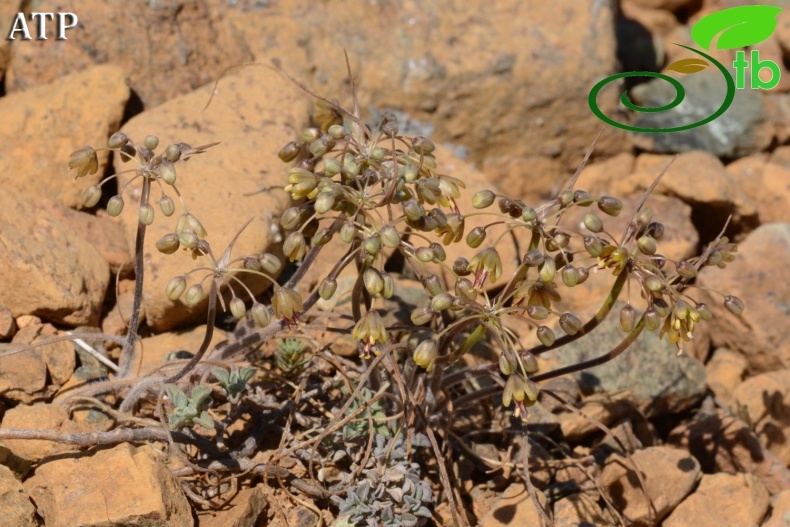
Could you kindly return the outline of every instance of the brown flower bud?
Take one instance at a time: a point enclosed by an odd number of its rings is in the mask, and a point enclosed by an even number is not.
[[[620,320],[620,329],[624,332],[629,332],[634,329],[635,323],[635,311],[631,305],[627,304],[621,309],[619,318]]]
[[[539,340],[544,346],[549,347],[553,345],[556,339],[554,332],[547,326],[541,326],[537,329],[536,334]]]
[[[569,335],[574,335],[582,329],[583,325],[581,321],[578,317],[571,313],[565,313],[560,316],[559,322],[562,329]]]

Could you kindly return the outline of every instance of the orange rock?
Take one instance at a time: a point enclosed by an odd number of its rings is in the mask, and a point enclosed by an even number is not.
[[[686,527],[692,525],[699,527],[758,527],[767,512],[769,504],[769,495],[762,483],[751,474],[719,474],[703,475],[699,486],[694,493],[676,508],[663,524],[664,527]]]
[[[740,188],[757,206],[760,224],[787,221],[790,204],[790,169],[771,163],[767,163],[759,156],[751,156],[734,162],[727,166],[727,170],[733,177]]]
[[[194,523],[190,506],[178,482],[168,469],[148,447],[136,448],[128,444],[123,444],[110,449],[100,450],[90,455],[65,457],[40,465],[33,476],[23,484],[49,527],[69,527],[77,525],[88,527],[104,527],[110,525],[147,525],[153,527],[192,527]]]
[[[21,404],[6,411],[2,421],[2,428],[37,430],[55,430],[65,433],[74,433],[78,431],[75,424],[69,420],[64,408],[58,405],[37,403],[33,405],[27,405]],[[53,455],[76,449],[71,445],[42,440],[7,440],[3,442],[15,455],[34,462]]]
[[[708,385],[715,395],[723,402],[728,405],[732,405],[732,399],[733,391],[742,381],[746,373],[748,366],[748,362],[744,356],[725,348],[718,348],[713,354],[710,360],[706,365],[706,372],[708,381]]]
[[[268,501],[263,491],[260,487],[241,490],[233,499],[229,504],[230,508],[217,511],[212,511],[200,517],[200,527],[254,527],[262,513],[268,506]]]
[[[606,520],[601,509],[595,501],[585,494],[574,494],[558,501],[554,506],[554,523],[555,527],[573,527],[589,525],[593,525],[599,527],[609,527],[613,524]]]
[[[532,499],[523,484],[513,484],[507,488],[493,507],[480,521],[482,527],[501,527],[513,525],[541,525],[541,516]],[[542,492],[536,489],[537,496],[541,506],[545,507],[545,498]]]
[[[764,447],[770,451],[785,465],[790,465],[790,369],[785,369],[765,373],[752,377],[743,382],[734,390],[732,394],[736,407],[741,408]]]
[[[786,527],[790,522],[790,490],[784,490],[773,497],[772,504],[772,511],[770,517],[761,527]]]
[[[0,527],[36,527],[38,524],[35,519],[35,509],[29,499],[21,483],[17,479],[10,469],[0,464],[0,510],[2,510],[0,517]]]

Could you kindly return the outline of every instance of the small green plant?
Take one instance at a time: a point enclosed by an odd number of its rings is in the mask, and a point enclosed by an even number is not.
[[[169,401],[172,403],[173,407],[168,417],[168,425],[173,430],[177,430],[185,426],[191,427],[197,424],[208,429],[213,429],[214,425],[214,421],[204,408],[207,406],[212,390],[210,387],[201,385],[194,387],[189,397],[180,389],[174,385],[167,385],[166,390]]]
[[[299,339],[282,339],[277,342],[277,347],[274,353],[275,364],[286,378],[294,378],[299,376],[307,368],[312,358],[308,352],[306,347]]]
[[[352,401],[345,413],[346,416],[356,415],[355,419],[343,426],[342,433],[342,442],[350,442],[358,438],[368,436],[370,428],[369,419],[372,419],[375,430],[375,432],[383,437],[387,437],[391,435],[389,428],[386,421],[387,414],[385,412],[386,408],[382,401],[375,401],[371,403],[374,394],[368,387],[363,387],[357,398]]]
[[[234,404],[237,404],[247,389],[249,380],[255,375],[257,368],[250,366],[245,366],[240,369],[233,365],[229,373],[225,368],[217,367],[211,369],[212,374],[220,383],[229,401]]]

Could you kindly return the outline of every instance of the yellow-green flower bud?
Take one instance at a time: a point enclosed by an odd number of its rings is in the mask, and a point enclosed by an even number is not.
[[[486,237],[486,230],[482,227],[476,227],[468,233],[466,238],[466,242],[469,247],[474,248],[478,248],[482,244]]]
[[[623,205],[622,201],[616,198],[607,196],[602,196],[598,202],[598,208],[603,212],[610,216],[615,217],[619,215],[622,209]]]
[[[102,195],[102,191],[98,185],[92,185],[87,187],[83,193],[82,200],[83,207],[90,208],[96,205],[100,199]]]
[[[745,306],[742,300],[734,296],[726,296],[724,304],[725,307],[728,311],[737,316],[741,316],[745,308]]]
[[[627,304],[621,309],[619,318],[620,324],[620,329],[624,332],[629,332],[634,329],[635,323],[635,311],[631,305]]]
[[[187,306],[194,307],[202,301],[204,297],[204,292],[202,286],[199,284],[193,284],[186,292],[184,302]]]
[[[686,261],[681,261],[676,264],[676,269],[679,275],[684,278],[691,279],[697,276],[697,272],[693,265]]]
[[[255,324],[259,327],[265,327],[269,325],[270,321],[270,314],[268,309],[262,304],[257,302],[252,305],[251,311],[251,315]]]
[[[169,217],[175,212],[175,204],[173,199],[166,195],[163,195],[159,202],[159,206],[160,210],[164,216]],[[109,204],[108,206],[108,213],[109,211]]]
[[[395,287],[394,280],[391,274],[386,272],[381,272],[382,279],[384,280],[384,285],[382,289],[381,294],[383,298],[388,299],[394,295],[394,291]]]
[[[172,301],[176,301],[183,293],[185,291],[187,282],[185,276],[177,276],[170,279],[166,287],[166,294],[168,298]]]
[[[655,254],[657,249],[657,245],[655,241],[651,236],[647,235],[642,235],[637,241],[637,246],[641,253],[651,256]]]
[[[435,340],[431,339],[420,342],[415,350],[413,357],[414,362],[419,366],[426,369],[427,373],[433,369],[438,352],[438,344]]]
[[[522,211],[521,215],[523,220],[528,223],[534,222],[537,218],[537,212],[533,208],[526,206],[522,207]]]
[[[172,254],[176,252],[180,246],[179,237],[176,233],[169,233],[164,236],[156,242],[156,247],[158,251],[164,254]]]
[[[541,326],[537,329],[536,333],[539,340],[544,346],[549,347],[555,343],[556,337],[553,331],[549,327],[545,326]]]
[[[433,261],[434,257],[434,251],[429,247],[419,247],[415,252],[417,259],[422,262],[427,263]]]
[[[265,272],[271,275],[276,275],[281,270],[282,264],[279,258],[273,254],[269,253],[264,253],[259,260],[262,267]]]
[[[121,132],[116,132],[109,138],[108,143],[109,148],[117,149],[125,145],[129,142],[129,138],[125,133]]]
[[[354,239],[357,232],[357,228],[353,221],[349,221],[344,223],[340,231],[340,238],[346,243],[351,243]]]
[[[304,257],[306,250],[306,242],[302,233],[298,231],[295,231],[287,236],[283,244],[283,252],[286,257],[288,257],[291,262],[298,260]]]
[[[298,143],[292,141],[285,145],[278,153],[278,157],[284,162],[290,162],[297,158],[300,151],[300,147]]]
[[[378,294],[384,288],[384,282],[378,270],[370,266],[363,274],[363,283],[367,291],[372,295]]]
[[[649,291],[654,292],[658,292],[662,290],[664,286],[663,282],[658,276],[654,275],[649,275],[644,282],[645,286]]]
[[[140,206],[139,211],[139,222],[144,225],[151,225],[154,220],[154,207],[147,203]]]
[[[482,190],[474,194],[472,198],[472,204],[474,208],[479,209],[483,209],[488,207],[492,205],[496,198],[495,194],[489,190]]]
[[[577,285],[579,281],[579,272],[574,266],[570,265],[566,265],[562,270],[562,275],[563,283],[568,287],[573,287]]]
[[[696,309],[700,316],[702,320],[708,321],[713,318],[713,314],[709,307],[704,303],[699,303],[696,305]]]
[[[380,232],[381,240],[384,246],[394,249],[398,247],[400,243],[400,239],[399,234],[397,230],[394,226],[390,225],[386,225],[381,228]]]
[[[122,213],[124,206],[124,201],[120,195],[117,195],[110,198],[107,205],[107,212],[111,217],[116,217]]]
[[[373,235],[368,237],[364,240],[362,244],[363,248],[368,254],[372,256],[376,256],[380,252],[381,246],[381,241],[377,235]]]
[[[542,320],[548,317],[549,313],[548,309],[542,305],[535,304],[527,307],[527,314],[533,319],[538,320]]]
[[[335,140],[339,140],[343,139],[346,135],[346,130],[342,125],[336,124],[329,127],[327,131],[330,136]]]
[[[602,232],[604,227],[603,222],[597,215],[590,213],[585,215],[583,222],[586,228],[592,232],[597,233]]]
[[[319,193],[316,199],[314,206],[317,213],[323,214],[331,210],[335,203],[335,198],[334,194],[330,191],[325,191]]]
[[[556,264],[554,258],[544,258],[544,261],[542,265],[539,270],[539,277],[541,281],[546,282],[551,282],[554,278],[556,274]]]
[[[280,225],[286,230],[293,230],[297,228],[301,220],[301,210],[297,207],[290,207],[283,212],[280,219]]]
[[[660,325],[661,321],[661,317],[655,307],[651,306],[646,309],[644,316],[645,318],[645,327],[650,331],[654,331],[658,329]]]
[[[426,306],[415,309],[411,314],[411,321],[416,325],[422,325],[426,324],[431,321],[435,313],[430,307]]]
[[[603,248],[603,242],[598,237],[592,236],[586,236],[584,239],[584,246],[586,250],[590,255],[594,257],[598,257],[602,254]]]
[[[433,297],[431,301],[431,308],[436,311],[443,311],[450,308],[453,303],[453,296],[446,292],[440,294]]]
[[[190,231],[183,231],[179,236],[180,245],[187,249],[194,249],[197,245],[199,241],[197,235]]]
[[[181,151],[180,146],[176,144],[171,144],[166,148],[165,153],[165,158],[170,162],[174,163],[180,159]]]
[[[159,143],[159,138],[154,135],[147,135],[144,140],[144,144],[145,148],[152,151],[156,149]]]
[[[319,286],[319,294],[322,299],[327,300],[331,299],[334,295],[337,289],[337,280],[331,277],[327,277],[322,280]]]
[[[582,207],[586,207],[592,204],[595,200],[592,195],[587,192],[583,190],[578,190],[574,192],[573,199],[577,205]]]
[[[435,150],[435,146],[430,140],[426,138],[421,136],[416,137],[412,138],[412,146],[414,150],[417,154],[426,155],[431,154]]]
[[[174,164],[167,160],[168,159],[163,159],[157,170],[159,174],[163,181],[169,185],[173,185],[176,181],[176,170]]]
[[[559,322],[561,327],[567,334],[572,336],[579,332],[582,328],[583,324],[578,317],[571,313],[565,313],[560,316]]]
[[[237,319],[243,318],[246,313],[246,307],[244,302],[240,298],[236,297],[230,300],[230,310],[233,316]]]
[[[477,296],[477,291],[474,286],[474,285],[470,280],[463,278],[456,280],[455,289],[455,293],[457,296],[470,303],[475,301]]]

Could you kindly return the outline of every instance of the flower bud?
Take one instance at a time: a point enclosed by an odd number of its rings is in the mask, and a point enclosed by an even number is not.
[[[415,222],[419,220],[423,215],[423,209],[417,202],[412,200],[407,200],[403,205],[404,214],[410,221]]]
[[[204,297],[204,292],[202,286],[199,284],[193,284],[186,292],[184,302],[188,306],[193,307],[199,304]]]
[[[414,362],[419,366],[426,369],[427,373],[433,369],[438,352],[438,344],[435,340],[431,339],[420,342],[415,350],[413,357]]]
[[[158,251],[164,254],[171,254],[175,253],[178,249],[180,245],[179,240],[179,236],[175,233],[169,233],[164,236],[156,242],[156,247]]]
[[[539,270],[539,277],[541,281],[546,282],[551,282],[554,278],[556,274],[556,264],[554,258],[544,258],[544,261]]]
[[[444,262],[447,256],[444,248],[441,244],[433,242],[435,243],[431,243],[430,248],[432,250],[434,259],[439,262]]]
[[[565,207],[572,203],[574,195],[573,191],[566,189],[558,194],[557,198],[561,207]]]
[[[264,253],[259,260],[262,267],[265,272],[271,275],[276,275],[280,271],[282,264],[279,258],[273,254],[269,253]]]
[[[431,297],[435,296],[442,293],[446,291],[445,285],[439,276],[435,274],[430,274],[425,277],[422,282],[424,287]]]
[[[414,183],[418,179],[419,173],[419,167],[411,163],[406,165],[403,169],[403,174],[404,180],[408,183]]]
[[[234,297],[230,302],[230,310],[233,316],[237,319],[243,318],[246,313],[246,307],[244,302],[238,297]]]
[[[124,205],[124,201],[120,195],[117,195],[110,198],[107,205],[107,213],[113,217],[117,217],[123,211]]]
[[[102,195],[102,191],[98,185],[91,185],[84,190],[82,197],[82,203],[85,208],[90,208],[96,205],[100,199]]]
[[[578,276],[577,285],[581,285],[583,283],[587,280],[589,276],[589,272],[587,268],[585,267],[578,267],[580,268],[576,268]]]
[[[169,185],[173,185],[176,181],[176,170],[174,164],[167,160],[168,159],[163,159],[157,170],[159,174],[163,181]]]
[[[472,272],[468,268],[469,262],[466,258],[462,257],[457,257],[453,264],[453,269],[454,273],[458,276],[467,276]]]
[[[314,206],[317,213],[322,214],[326,213],[331,210],[335,203],[335,197],[333,193],[329,191],[324,191],[319,193],[316,199]]]
[[[284,287],[277,287],[272,298],[272,308],[277,318],[293,319],[304,310],[303,300],[300,294],[296,291],[292,289]]]
[[[603,242],[598,237],[592,236],[586,236],[584,239],[584,246],[589,255],[593,257],[598,257],[602,254],[603,248]]]
[[[595,201],[592,195],[587,192],[583,190],[578,190],[574,192],[573,199],[576,204],[580,206],[585,207],[589,206]]]
[[[653,292],[657,292],[662,290],[664,286],[663,282],[658,276],[654,275],[649,275],[644,282],[645,286],[649,291]]]
[[[651,222],[647,227],[645,231],[646,234],[650,235],[653,239],[657,240],[661,240],[663,237],[665,232],[665,228],[663,224],[656,222]]]
[[[562,329],[569,335],[574,335],[582,329],[583,325],[580,319],[571,313],[565,313],[560,316],[559,322]]]
[[[637,226],[641,227],[645,227],[651,222],[652,218],[652,210],[649,208],[644,208],[637,214],[635,219]]]
[[[578,269],[571,265],[566,265],[562,270],[562,275],[563,283],[568,287],[573,287],[577,285],[579,280],[579,274]]]
[[[165,153],[165,158],[172,163],[174,163],[180,159],[181,149],[179,145],[175,144],[171,144],[166,148]]]
[[[169,217],[175,212],[175,204],[173,199],[167,195],[163,195],[159,201],[159,206],[160,210],[164,216]],[[108,213],[109,211],[109,203],[108,205]],[[111,200],[115,198],[111,198],[110,202]]]
[[[629,332],[634,329],[635,323],[635,311],[630,304],[627,304],[621,309],[619,318],[620,320],[620,329],[624,332]]]
[[[339,160],[334,158],[328,158],[324,159],[324,163],[323,167],[325,176],[329,177],[333,177],[341,172],[342,168],[341,164]]]
[[[400,243],[400,239],[399,234],[397,230],[394,226],[390,225],[384,225],[380,230],[379,234],[380,234],[382,244],[386,247],[393,249],[397,248]]]
[[[278,153],[278,157],[284,162],[290,162],[297,158],[300,151],[300,147],[298,143],[292,141],[285,145]]]
[[[477,296],[477,291],[474,287],[474,285],[469,279],[462,278],[457,280],[455,286],[455,294],[462,299],[470,303],[475,301]]]
[[[322,280],[319,286],[319,294],[322,299],[327,300],[331,299],[334,295],[337,289],[337,280],[331,277],[327,277]]]
[[[411,321],[416,325],[423,325],[431,321],[435,312],[430,308],[431,307],[426,306],[415,309],[411,314]]]
[[[512,362],[511,359],[508,355],[508,353],[502,352],[499,357],[499,369],[503,375],[510,375],[517,368],[517,364],[514,359]]]
[[[144,225],[149,225],[153,223],[154,219],[154,207],[147,203],[140,206],[139,211],[139,222]]]
[[[166,294],[168,298],[172,301],[176,301],[183,293],[185,291],[187,282],[185,276],[177,276],[170,279],[166,287]]]
[[[377,269],[370,267],[363,274],[363,282],[366,289],[371,295],[376,295],[383,289],[384,283],[383,279]]]
[[[523,220],[528,223],[533,222],[537,219],[537,212],[532,208],[527,206],[523,206],[521,215]]]
[[[698,303],[695,307],[701,318],[703,320],[707,321],[713,319],[713,314],[709,307],[704,303]]]
[[[244,269],[255,271],[262,271],[262,267],[260,263],[256,258],[250,257],[245,257],[243,261],[243,265]]]
[[[382,289],[381,294],[383,298],[387,299],[391,298],[394,294],[395,284],[391,274],[386,272],[381,272],[381,275],[384,282],[384,285]]]
[[[363,241],[362,245],[364,249],[368,254],[372,256],[376,256],[380,252],[381,246],[381,241],[377,235],[373,235],[368,237]]]
[[[621,211],[623,206],[622,201],[616,198],[607,196],[602,196],[598,201],[598,208],[603,212],[610,216],[615,217],[619,215]]]
[[[307,143],[311,143],[315,141],[321,137],[321,131],[316,128],[306,128],[302,130],[300,135],[303,142]]]
[[[661,321],[661,317],[657,310],[652,305],[646,309],[644,316],[645,322],[645,326],[649,331],[653,331],[657,330],[660,326]]]
[[[482,190],[474,194],[472,198],[472,206],[476,209],[483,209],[488,207],[492,205],[495,200],[496,196],[492,191],[488,190]]]
[[[666,317],[670,312],[669,306],[666,301],[661,298],[653,298],[653,306],[656,310],[661,318]]]
[[[121,132],[116,132],[109,138],[108,143],[108,147],[114,149],[120,148],[125,145],[129,142],[129,138],[125,133]]]
[[[354,239],[357,232],[357,228],[353,221],[348,221],[344,223],[340,230],[340,238],[346,243],[351,243]]]
[[[586,228],[592,232],[597,233],[602,232],[604,227],[603,222],[597,215],[590,213],[585,215],[583,222]]]
[[[651,236],[647,235],[642,235],[637,241],[637,245],[640,252],[646,255],[650,256],[654,255],[657,249],[657,245],[655,241]]]
[[[548,309],[542,305],[535,304],[528,306],[526,311],[529,316],[533,319],[538,320],[542,320],[548,317],[549,313]]]
[[[280,225],[286,230],[293,230],[297,228],[301,220],[301,210],[297,207],[290,207],[283,212],[280,219]]]
[[[557,338],[554,333],[548,326],[541,326],[537,329],[536,334],[539,340],[543,346],[548,347],[552,346]]]
[[[733,296],[726,296],[725,299],[724,305],[727,310],[733,314],[737,316],[741,316],[745,308],[743,301],[737,297]]]
[[[270,321],[270,314],[268,309],[262,304],[257,302],[252,305],[251,311],[251,315],[253,320],[258,327],[265,327],[269,325]]]
[[[321,246],[325,245],[331,241],[332,237],[332,232],[330,228],[323,228],[316,231],[312,238],[312,244],[315,246]]]
[[[199,238],[206,238],[207,232],[204,227],[201,223],[194,215],[187,213],[186,216],[186,221],[188,228],[194,232]]]
[[[524,265],[531,267],[537,267],[542,265],[544,261],[544,255],[540,250],[536,249],[532,249],[525,254],[523,261]]]
[[[286,257],[288,257],[291,262],[298,260],[304,257],[306,250],[306,242],[301,232],[295,231],[287,236],[283,244],[283,252]]]
[[[435,145],[431,141],[426,138],[421,136],[416,137],[412,138],[412,146],[414,150],[417,154],[424,155],[431,154],[435,149]]]
[[[684,278],[691,279],[697,276],[697,272],[693,265],[686,261],[681,261],[676,264],[676,268],[677,272],[680,276]]]
[[[688,306],[685,301],[681,300],[677,300],[672,310],[675,317],[679,319],[685,319],[688,314]]]
[[[433,297],[431,301],[431,308],[436,311],[443,311],[450,308],[452,305],[454,300],[452,295],[446,292],[440,294]]]
[[[512,400],[515,400],[519,402],[523,401],[526,397],[526,380],[520,375],[522,374],[516,372],[510,375],[507,380],[503,392],[503,404],[505,407],[509,407]]]
[[[147,135],[144,140],[144,144],[145,148],[152,151],[156,149],[159,143],[159,138],[154,135]]]
[[[415,255],[419,261],[426,263],[433,261],[434,257],[434,251],[429,247],[420,247],[415,251]]]
[[[187,249],[193,249],[198,246],[199,239],[195,233],[188,231],[183,231],[179,236],[180,245]]]
[[[486,230],[482,227],[476,227],[468,233],[466,238],[466,242],[468,246],[472,248],[476,248],[480,246],[486,238]]]
[[[336,124],[329,127],[327,131],[332,138],[336,140],[342,140],[346,135],[346,130],[342,125]]]

